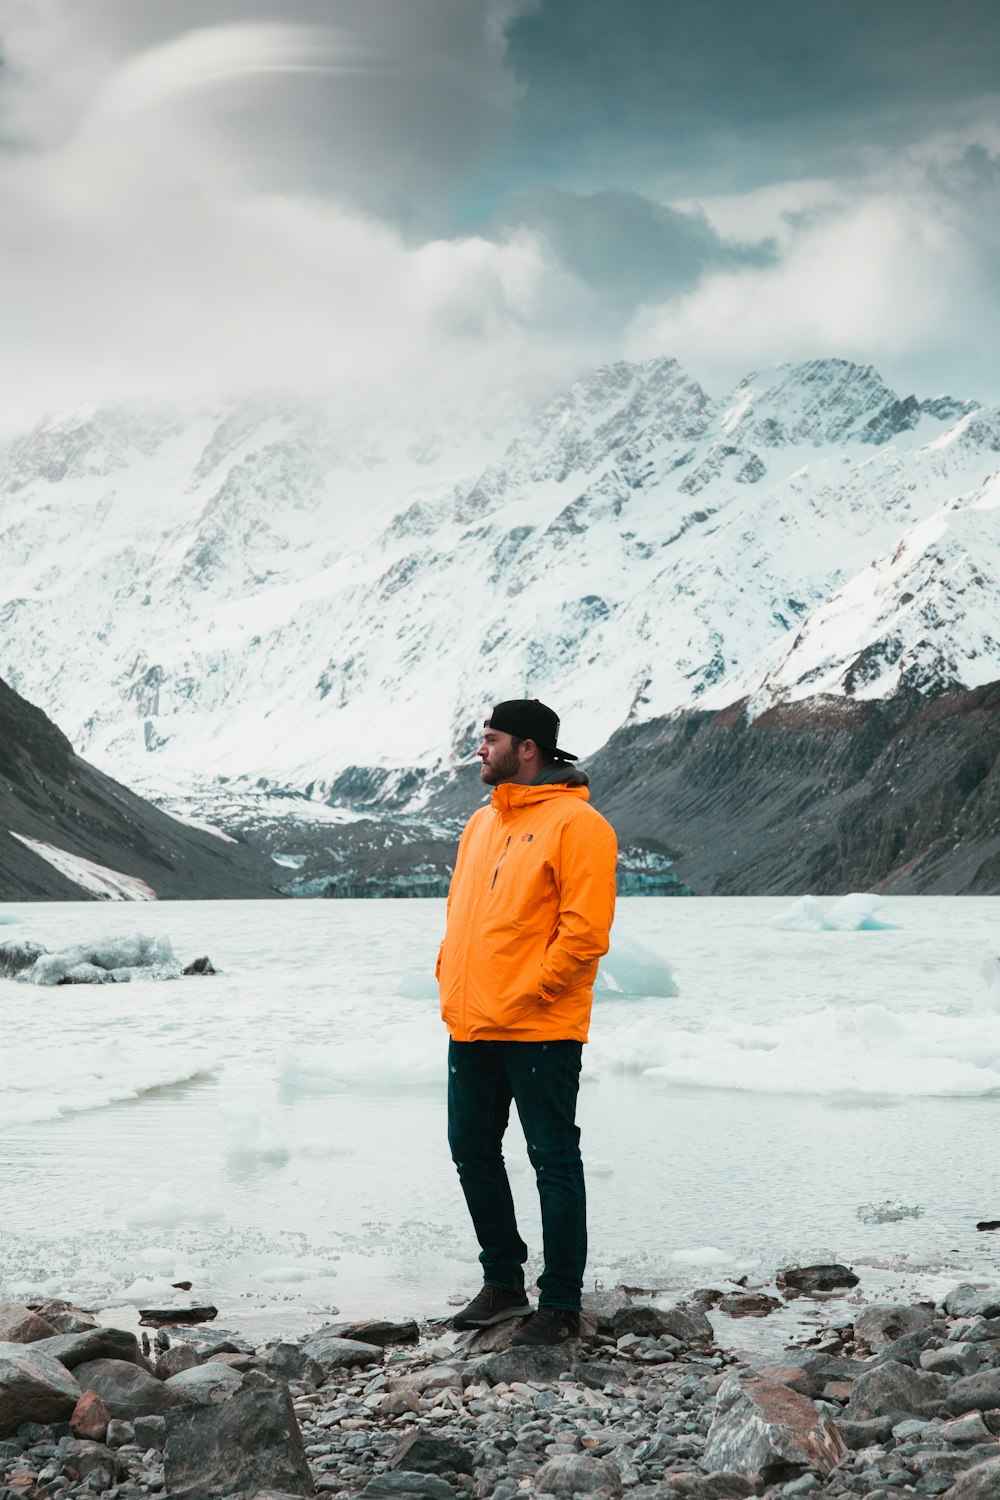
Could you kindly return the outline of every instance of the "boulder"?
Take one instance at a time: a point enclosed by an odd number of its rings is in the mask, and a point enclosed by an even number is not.
[[[105,1441],[111,1416],[100,1397],[94,1391],[86,1391],[79,1399],[70,1417],[69,1422],[72,1435],[77,1438],[101,1443]]]
[[[944,1401],[944,1409],[951,1415],[957,1416],[972,1410],[986,1411],[1000,1407],[1000,1368],[994,1367],[960,1378],[952,1383]]]
[[[26,1423],[43,1423],[68,1420],[82,1393],[81,1385],[59,1362],[27,1346],[16,1343],[0,1342],[0,1439],[10,1436]]]
[[[456,1492],[447,1482],[435,1475],[403,1471],[394,1471],[375,1476],[361,1493],[365,1500],[391,1500],[395,1497],[403,1497],[407,1500],[455,1500]]]
[[[144,1450],[152,1448],[162,1451],[165,1443],[166,1422],[163,1415],[150,1415],[136,1418],[133,1424],[135,1441]]]
[[[210,1303],[185,1307],[155,1308],[139,1309],[139,1321],[142,1326],[162,1328],[167,1327],[186,1327],[211,1321],[218,1316],[218,1309]]]
[[[214,1405],[230,1399],[242,1386],[243,1378],[240,1373],[223,1364],[217,1363],[207,1363],[189,1367],[170,1377],[164,1383],[166,1388],[187,1403],[198,1405]]]
[[[419,1396],[413,1390],[399,1389],[388,1391],[381,1399],[376,1409],[379,1415],[388,1417],[419,1413],[421,1405]]]
[[[611,1320],[611,1330],[617,1339],[630,1332],[639,1336],[670,1335],[685,1344],[696,1343],[712,1337],[713,1332],[711,1324],[702,1308],[694,1304],[679,1304],[673,1308],[665,1309],[638,1305],[622,1308],[614,1314]]]
[[[297,1345],[286,1343],[280,1343],[268,1352],[265,1363],[265,1369],[285,1380],[295,1380],[317,1386],[321,1385],[325,1377],[324,1368],[316,1359],[307,1354]]]
[[[201,1360],[207,1360],[217,1353],[244,1353],[250,1355],[255,1353],[255,1347],[241,1336],[226,1330],[169,1324],[159,1330],[169,1344],[178,1339],[190,1345]]]
[[[18,1344],[30,1344],[46,1339],[55,1333],[56,1329],[44,1319],[22,1304],[7,1301],[0,1303],[0,1341]]]
[[[987,1318],[1000,1316],[1000,1286],[986,1289],[967,1283],[962,1283],[950,1291],[943,1300],[942,1306],[949,1316],[963,1318],[981,1316]]]
[[[57,1334],[39,1342],[38,1348],[58,1361],[68,1369],[72,1369],[83,1363],[101,1359],[118,1360],[138,1364],[140,1360],[139,1345],[133,1333],[124,1330],[99,1326],[74,1333]]]
[[[183,1341],[177,1341],[158,1354],[155,1364],[154,1371],[156,1378],[165,1381],[185,1370],[197,1367],[201,1362],[198,1355],[190,1344]]]
[[[470,1449],[451,1439],[429,1435],[417,1430],[407,1433],[389,1456],[388,1465],[390,1469],[411,1472],[441,1474],[451,1472],[472,1474],[474,1467],[473,1454]]]
[[[618,1285],[613,1288],[584,1294],[582,1300],[583,1311],[591,1314],[596,1320],[597,1331],[607,1333],[612,1331],[613,1318],[617,1312],[633,1305],[631,1296],[622,1286]]]
[[[720,1311],[734,1318],[751,1317],[765,1317],[782,1306],[781,1301],[762,1292],[739,1292],[728,1293],[721,1297],[717,1305]]]
[[[65,1301],[57,1300],[50,1300],[33,1309],[40,1316],[58,1333],[79,1333],[98,1326],[97,1318],[90,1312]]]
[[[906,1334],[926,1328],[933,1320],[933,1315],[929,1310],[904,1304],[873,1304],[866,1307],[857,1314],[854,1323],[855,1340],[863,1342],[873,1349],[889,1344]]]
[[[301,1345],[303,1353],[318,1363],[327,1374],[336,1369],[370,1365],[381,1361],[384,1352],[380,1346],[347,1339],[327,1329],[321,1329]]]
[[[834,1263],[812,1265],[804,1267],[786,1267],[777,1272],[776,1281],[779,1286],[798,1293],[828,1292],[838,1289],[855,1287],[859,1281],[859,1277],[844,1265]]]
[[[340,1325],[342,1336],[353,1341],[386,1347],[392,1345],[417,1343],[419,1339],[419,1326],[414,1320],[397,1321],[387,1320],[365,1320]]]
[[[938,1349],[925,1349],[920,1355],[920,1366],[923,1370],[946,1376],[965,1376],[973,1373],[978,1369],[982,1360],[981,1347],[974,1343],[948,1342]]]
[[[268,1487],[297,1496],[313,1496],[314,1490],[302,1439],[287,1388],[239,1391],[230,1400],[211,1406],[183,1406],[166,1413],[165,1475],[167,1492],[173,1500],[207,1500],[243,1491],[253,1496]]]
[[[82,1481],[89,1481],[87,1489],[102,1491],[108,1489],[127,1472],[115,1454],[101,1442],[71,1437],[62,1438],[58,1446],[56,1457],[65,1470],[72,1470]]]
[[[74,1372],[82,1389],[96,1391],[112,1416],[130,1421],[139,1416],[164,1413],[182,1399],[147,1371],[129,1362],[115,1359],[100,1359],[77,1365]]]
[[[620,1472],[612,1461],[580,1454],[552,1457],[538,1469],[534,1479],[534,1486],[537,1491],[562,1497],[599,1492],[607,1495],[620,1496],[623,1490]]]
[[[938,1415],[949,1389],[948,1381],[941,1376],[917,1371],[909,1365],[899,1362],[888,1362],[871,1369],[854,1381],[846,1415],[855,1420],[889,1416],[896,1420],[909,1416],[929,1418]]]
[[[553,1346],[515,1346],[470,1362],[465,1368],[464,1377],[466,1384],[482,1379],[491,1385],[516,1381],[551,1381],[568,1368],[576,1357],[578,1345],[570,1343]]]
[[[109,1448],[117,1449],[138,1441],[136,1433],[138,1423],[155,1421],[162,1424],[164,1419],[161,1417],[137,1418],[135,1423],[119,1418],[111,1418],[108,1424],[107,1432],[104,1441]],[[145,1443],[144,1447],[153,1446]]]
[[[675,1471],[664,1476],[667,1495],[683,1500],[742,1500],[758,1493],[759,1483],[755,1479],[729,1471],[717,1471],[707,1474],[702,1474],[695,1471]]]
[[[835,1418],[835,1424],[848,1448],[855,1451],[875,1445],[880,1445],[888,1442],[892,1434],[893,1420],[891,1416],[864,1419]]]
[[[731,1374],[725,1379],[717,1394],[715,1415],[710,1427],[702,1461],[707,1469],[731,1471],[745,1475],[788,1477],[788,1470],[814,1470],[826,1476],[846,1454],[846,1445],[833,1423],[819,1412],[808,1399],[786,1385],[751,1374]]]
[[[1000,1493],[1000,1458],[992,1459],[966,1471],[956,1481],[945,1493],[943,1500],[995,1500]]]
[[[389,1391],[408,1390],[422,1394],[428,1394],[445,1389],[461,1390],[463,1386],[463,1376],[453,1365],[438,1364],[397,1376],[391,1376],[388,1381]]]

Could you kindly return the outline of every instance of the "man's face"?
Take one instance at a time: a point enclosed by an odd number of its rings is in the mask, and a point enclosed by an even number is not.
[[[516,779],[520,772],[520,758],[518,750],[513,747],[511,735],[487,727],[484,731],[482,742],[476,753],[481,760],[480,779],[482,783],[493,786]]]

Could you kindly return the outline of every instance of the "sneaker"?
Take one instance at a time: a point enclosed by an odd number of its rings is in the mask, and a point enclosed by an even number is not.
[[[555,1307],[544,1306],[539,1308],[526,1324],[512,1336],[511,1344],[519,1346],[543,1346],[560,1344],[580,1337],[580,1314],[576,1311]]]
[[[469,1304],[458,1312],[452,1319],[452,1327],[457,1330],[487,1328],[509,1319],[529,1317],[533,1311],[523,1290],[518,1291],[494,1286],[486,1285]]]

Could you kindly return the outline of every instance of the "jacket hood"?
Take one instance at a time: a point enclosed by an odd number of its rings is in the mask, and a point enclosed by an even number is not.
[[[563,762],[554,761],[545,767],[532,784],[534,786],[561,785],[570,787],[589,786],[589,776],[582,768]]]

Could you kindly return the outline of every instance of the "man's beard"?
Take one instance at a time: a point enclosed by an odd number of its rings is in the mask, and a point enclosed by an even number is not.
[[[520,770],[520,761],[518,751],[511,748],[506,754],[493,756],[491,765],[483,762],[481,772],[481,781],[492,786],[498,785],[504,782],[515,780]]]

